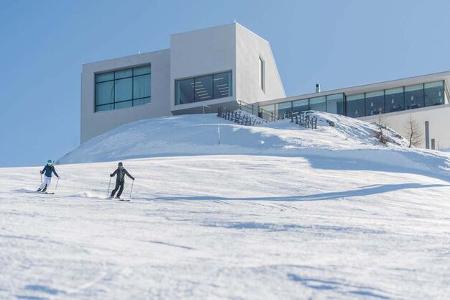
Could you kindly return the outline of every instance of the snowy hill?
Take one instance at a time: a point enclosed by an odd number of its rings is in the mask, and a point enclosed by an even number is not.
[[[356,120],[321,114],[319,130],[300,129],[286,120],[260,127],[243,127],[219,119],[222,144],[218,145],[217,118],[212,115],[175,117],[141,121],[118,128],[94,139],[64,157],[56,168],[61,177],[56,190],[55,180],[50,190],[54,195],[33,192],[40,183],[39,168],[0,168],[1,184],[0,195],[0,299],[417,299],[450,299],[450,198],[448,156],[434,151],[413,150],[394,145],[382,146],[372,137],[376,127]],[[126,168],[136,178],[131,195],[131,181],[126,182],[124,197],[131,198],[131,203],[107,199],[109,176],[117,162],[85,162],[123,159]],[[402,140],[390,132],[391,137],[401,144]]]
[[[407,141],[394,132],[386,129],[385,134],[393,143],[381,145],[375,135],[378,129],[376,125],[343,116],[317,112],[318,122],[318,130],[305,129],[286,120],[270,123],[264,126],[243,126],[218,118],[215,114],[199,115],[188,115],[144,120],[124,125],[92,139],[59,160],[60,163],[72,163],[110,161],[137,158],[186,155],[252,155],[301,156],[306,157],[319,168],[366,168],[376,170],[400,170],[435,176],[442,178],[450,178],[449,169],[449,154],[406,148]]]

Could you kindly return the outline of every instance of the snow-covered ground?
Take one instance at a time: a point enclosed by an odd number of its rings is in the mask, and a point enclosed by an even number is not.
[[[448,155],[430,151],[417,151],[395,146],[381,147],[370,137],[368,124],[345,125],[346,119],[339,120],[340,127],[320,127],[318,131],[292,129],[288,123],[274,124],[270,127],[246,128],[221,121],[222,145],[216,145],[217,121],[213,116],[185,116],[130,124],[90,141],[61,160],[67,162],[118,159],[127,155],[135,159],[124,160],[125,167],[136,177],[131,203],[106,200],[109,176],[117,162],[68,164],[55,166],[62,177],[55,196],[32,193],[40,181],[38,168],[0,168],[2,183],[0,193],[0,299],[362,299],[450,299],[450,176],[448,172]],[[129,197],[132,182],[128,181],[124,196]],[[117,144],[118,136],[127,137],[127,143]],[[198,127],[198,133],[188,136],[192,127]],[[163,127],[170,123],[174,126],[169,131]],[[181,153],[184,142],[187,153]],[[214,127],[209,136],[207,127]]]

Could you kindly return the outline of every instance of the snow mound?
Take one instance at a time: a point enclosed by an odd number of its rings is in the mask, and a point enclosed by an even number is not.
[[[259,126],[243,126],[218,118],[215,114],[175,116],[142,120],[121,126],[85,142],[78,148],[62,157],[58,162],[63,164],[109,161],[153,157],[203,155],[251,155],[296,156],[311,157],[310,162],[318,167],[329,168],[330,164],[340,168],[344,164],[351,164],[357,169],[379,169],[400,170],[448,178],[449,156],[443,153],[407,148],[407,141],[395,132],[386,127],[383,131],[388,141],[388,145],[382,145],[375,136],[379,129],[377,125],[351,118],[322,112],[312,112],[318,119],[318,128],[314,130],[301,127],[288,119]],[[338,160],[338,163],[331,163],[331,160]]]

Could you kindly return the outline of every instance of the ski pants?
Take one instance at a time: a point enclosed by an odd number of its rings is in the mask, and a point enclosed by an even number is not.
[[[51,179],[53,178],[49,177],[48,177],[44,175],[43,178],[43,180],[40,187],[38,188],[42,191],[46,191],[48,187],[49,187],[51,183]]]
[[[111,194],[111,197],[114,197],[115,193],[118,191],[117,195],[116,196],[116,197],[120,197],[123,191],[124,187],[124,181],[116,181],[116,184],[114,189]]]

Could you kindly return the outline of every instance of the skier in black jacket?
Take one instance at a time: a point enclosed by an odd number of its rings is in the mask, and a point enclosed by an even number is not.
[[[117,196],[116,194],[116,199],[120,199],[120,197],[122,193],[124,188],[124,184],[125,176],[126,175],[133,180],[135,180],[135,178],[131,175],[128,172],[123,166],[122,162],[118,162],[118,167],[111,175],[110,173],[110,177],[117,175],[116,179],[116,183],[115,187],[110,196],[110,198],[113,198],[116,192],[118,191]]]
[[[49,187],[51,182],[52,174],[56,174],[54,175],[59,178],[59,176],[54,168],[52,160],[48,160],[47,164],[44,167],[40,172],[40,174],[44,174],[44,178],[40,186],[37,191],[40,192],[46,192],[47,188]]]

